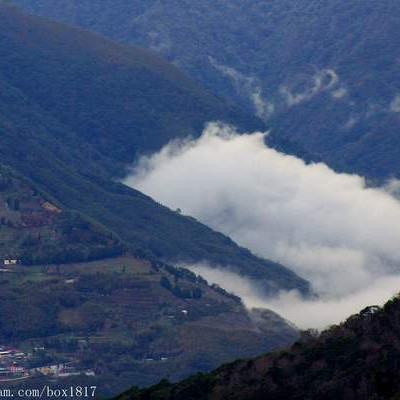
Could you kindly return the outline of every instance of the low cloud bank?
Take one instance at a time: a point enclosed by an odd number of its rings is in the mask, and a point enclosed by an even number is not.
[[[199,139],[169,144],[156,154],[142,159],[124,182],[144,192],[173,209],[180,208],[184,214],[192,215],[217,230],[223,232],[258,254],[286,265],[311,282],[322,299],[320,303],[308,304],[310,312],[300,311],[308,315],[310,324],[315,324],[312,319],[332,323],[368,304],[381,302],[400,289],[400,228],[400,203],[386,191],[366,187],[364,179],[356,175],[338,174],[323,164],[306,165],[302,160],[280,153],[264,144],[264,133],[238,135],[233,128],[218,124],[210,124]],[[269,302],[272,308],[298,323],[288,310],[292,307],[294,317],[305,305],[292,293],[285,293],[275,302]]]
[[[266,299],[255,285],[249,280],[225,269],[211,267],[206,263],[191,265],[184,264],[182,266],[205,278],[210,283],[217,284],[228,291],[241,297],[246,307],[250,309],[255,308],[267,308],[273,310],[286,319],[294,323],[298,328],[303,329],[313,328],[321,330],[333,324],[339,323],[367,306],[374,305],[382,306],[385,302],[398,292],[400,287],[400,276],[385,276],[378,279],[365,289],[339,297],[326,296],[314,301],[303,300],[297,291],[281,292],[279,296],[273,299]]]
[[[393,100],[390,105],[390,111],[394,112],[395,113],[399,113],[400,111],[400,95],[396,95],[396,96]]]

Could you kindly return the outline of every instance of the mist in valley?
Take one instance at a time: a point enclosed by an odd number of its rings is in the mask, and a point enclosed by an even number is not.
[[[400,203],[395,196],[398,185],[395,181],[380,189],[368,187],[361,176],[336,173],[323,163],[307,164],[300,159],[279,152],[265,145],[266,133],[258,132],[241,135],[232,127],[216,123],[207,126],[200,138],[172,142],[157,153],[140,159],[124,182],[149,195],[172,209],[181,209],[184,214],[193,216],[214,229],[223,232],[258,255],[280,262],[311,282],[313,290],[318,294],[318,301],[305,301],[297,292],[281,292],[277,298],[268,299],[261,296],[254,284],[245,278],[207,264],[187,266],[207,279],[242,297],[247,307],[269,307],[302,328],[321,328],[339,322],[367,305],[382,304],[397,292],[400,282]]]

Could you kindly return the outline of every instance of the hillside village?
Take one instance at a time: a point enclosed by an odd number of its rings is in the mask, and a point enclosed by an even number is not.
[[[4,345],[0,345],[0,383],[10,382],[18,380],[22,380],[42,375],[57,378],[62,378],[82,375],[91,376],[95,376],[95,372],[92,370],[79,370],[79,364],[75,361],[69,361],[62,363],[34,366],[32,362],[36,352],[44,350],[44,348],[36,348],[29,352],[25,352],[19,349]]]
[[[81,382],[95,384],[107,381],[109,386],[103,387],[101,395],[110,396],[122,386],[128,388],[133,378],[141,381],[143,385],[156,382],[166,374],[179,378],[199,369],[204,370],[229,360],[239,351],[242,357],[254,355],[273,346],[282,346],[294,340],[298,334],[296,330],[275,314],[249,315],[239,299],[189,271],[158,262],[151,262],[128,256],[81,263],[36,266],[19,264],[7,266],[11,273],[0,273],[0,339],[2,345],[0,381],[22,380],[30,385],[42,385],[50,380],[61,384],[64,379],[70,382],[76,377]]]

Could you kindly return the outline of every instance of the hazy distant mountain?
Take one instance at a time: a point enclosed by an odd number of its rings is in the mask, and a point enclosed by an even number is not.
[[[150,389],[141,391],[133,389],[117,398],[123,400],[185,400],[189,399],[204,400],[261,400],[265,399],[272,400],[329,399],[357,400],[374,399],[378,400],[397,399],[400,394],[400,384],[398,378],[398,370],[400,366],[400,299],[396,298],[388,302],[381,311],[376,307],[365,308],[360,314],[352,316],[344,323],[324,331],[318,338],[311,333],[285,351],[259,357],[253,360],[241,361],[223,366],[210,374],[200,374],[175,385],[164,381]]]
[[[319,156],[337,169],[360,173],[372,177],[382,178],[400,175],[400,78],[398,72],[400,55],[396,40],[400,34],[400,3],[394,0],[374,1],[357,0],[353,1],[337,0],[326,2],[298,0],[283,0],[261,1],[241,0],[165,1],[128,1],[11,0],[16,4],[33,13],[44,15],[84,27],[123,42],[134,43],[155,50],[189,73],[204,86],[251,109],[267,120],[278,140],[289,138],[311,153]]]
[[[134,250],[166,260],[209,261],[216,265],[232,266],[253,278],[257,278],[266,290],[275,290],[281,287],[308,290],[307,283],[282,266],[256,257],[227,238],[192,219],[161,206],[142,194],[113,181],[113,177],[124,174],[126,167],[136,154],[160,147],[173,138],[201,132],[202,125],[209,119],[220,119],[257,127],[258,121],[241,114],[199,88],[188,78],[166,62],[146,51],[135,48],[128,48],[79,29],[71,28],[39,18],[27,16],[15,9],[2,5],[0,11],[0,145],[3,163],[11,166],[31,179],[53,197],[65,208],[79,211],[106,226]]]

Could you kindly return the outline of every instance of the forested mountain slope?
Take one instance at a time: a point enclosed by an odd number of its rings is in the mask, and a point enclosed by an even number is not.
[[[275,140],[289,139],[297,143],[308,152],[321,158],[337,169],[363,174],[369,177],[383,179],[393,176],[400,176],[400,81],[398,70],[400,53],[396,42],[400,34],[400,3],[395,0],[372,1],[358,0],[353,1],[335,0],[328,2],[301,0],[236,0],[227,2],[223,0],[184,1],[107,1],[91,0],[79,1],[57,0],[11,0],[16,4],[33,13],[47,16],[84,27],[123,42],[136,44],[156,50],[187,72],[205,87],[251,109],[267,120]]]
[[[0,18],[1,31],[0,70],[6,82],[20,92],[40,110],[47,113],[65,127],[74,132],[73,141],[76,146],[90,146],[104,157],[116,162],[131,163],[137,154],[157,149],[174,138],[200,134],[205,122],[215,120],[237,123],[243,127],[262,127],[261,123],[204,91],[172,65],[158,57],[153,53],[136,47],[119,45],[96,35],[40,18],[31,17],[2,4]],[[57,138],[63,140],[62,132],[58,132]]]
[[[98,226],[78,213],[63,209],[52,203],[52,198],[43,193],[30,181],[9,168],[0,165],[0,267],[12,263],[28,265],[58,263],[62,264],[80,261],[88,261],[121,255],[127,249],[118,238],[102,226]]]
[[[398,297],[388,302],[381,310],[377,307],[368,307],[339,326],[334,326],[324,332],[318,337],[308,334],[286,351],[262,356],[253,360],[241,361],[223,366],[210,374],[201,374],[174,385],[164,381],[150,389],[141,391],[133,389],[117,398],[123,400],[150,400],[154,399],[161,400],[228,400],[232,399],[251,400],[293,400],[308,399],[317,400],[344,399],[361,400],[370,399],[379,400],[398,399],[400,395],[400,385],[398,377],[400,354],[400,300]]]
[[[0,4],[0,148],[3,164],[11,166],[52,196],[66,209],[76,210],[102,224],[119,237],[133,250],[145,256],[192,262],[207,260],[215,265],[230,266],[256,280],[269,292],[283,288],[297,288],[306,293],[309,285],[290,271],[275,263],[257,258],[222,235],[211,230],[193,219],[182,216],[161,206],[142,194],[113,181],[113,177],[124,174],[124,169],[137,154],[157,148],[173,138],[201,132],[202,125],[210,119],[219,119],[256,127],[260,122],[242,115],[208,94],[169,64],[145,51],[116,44],[93,34],[35,17],[26,16],[12,7]]]

